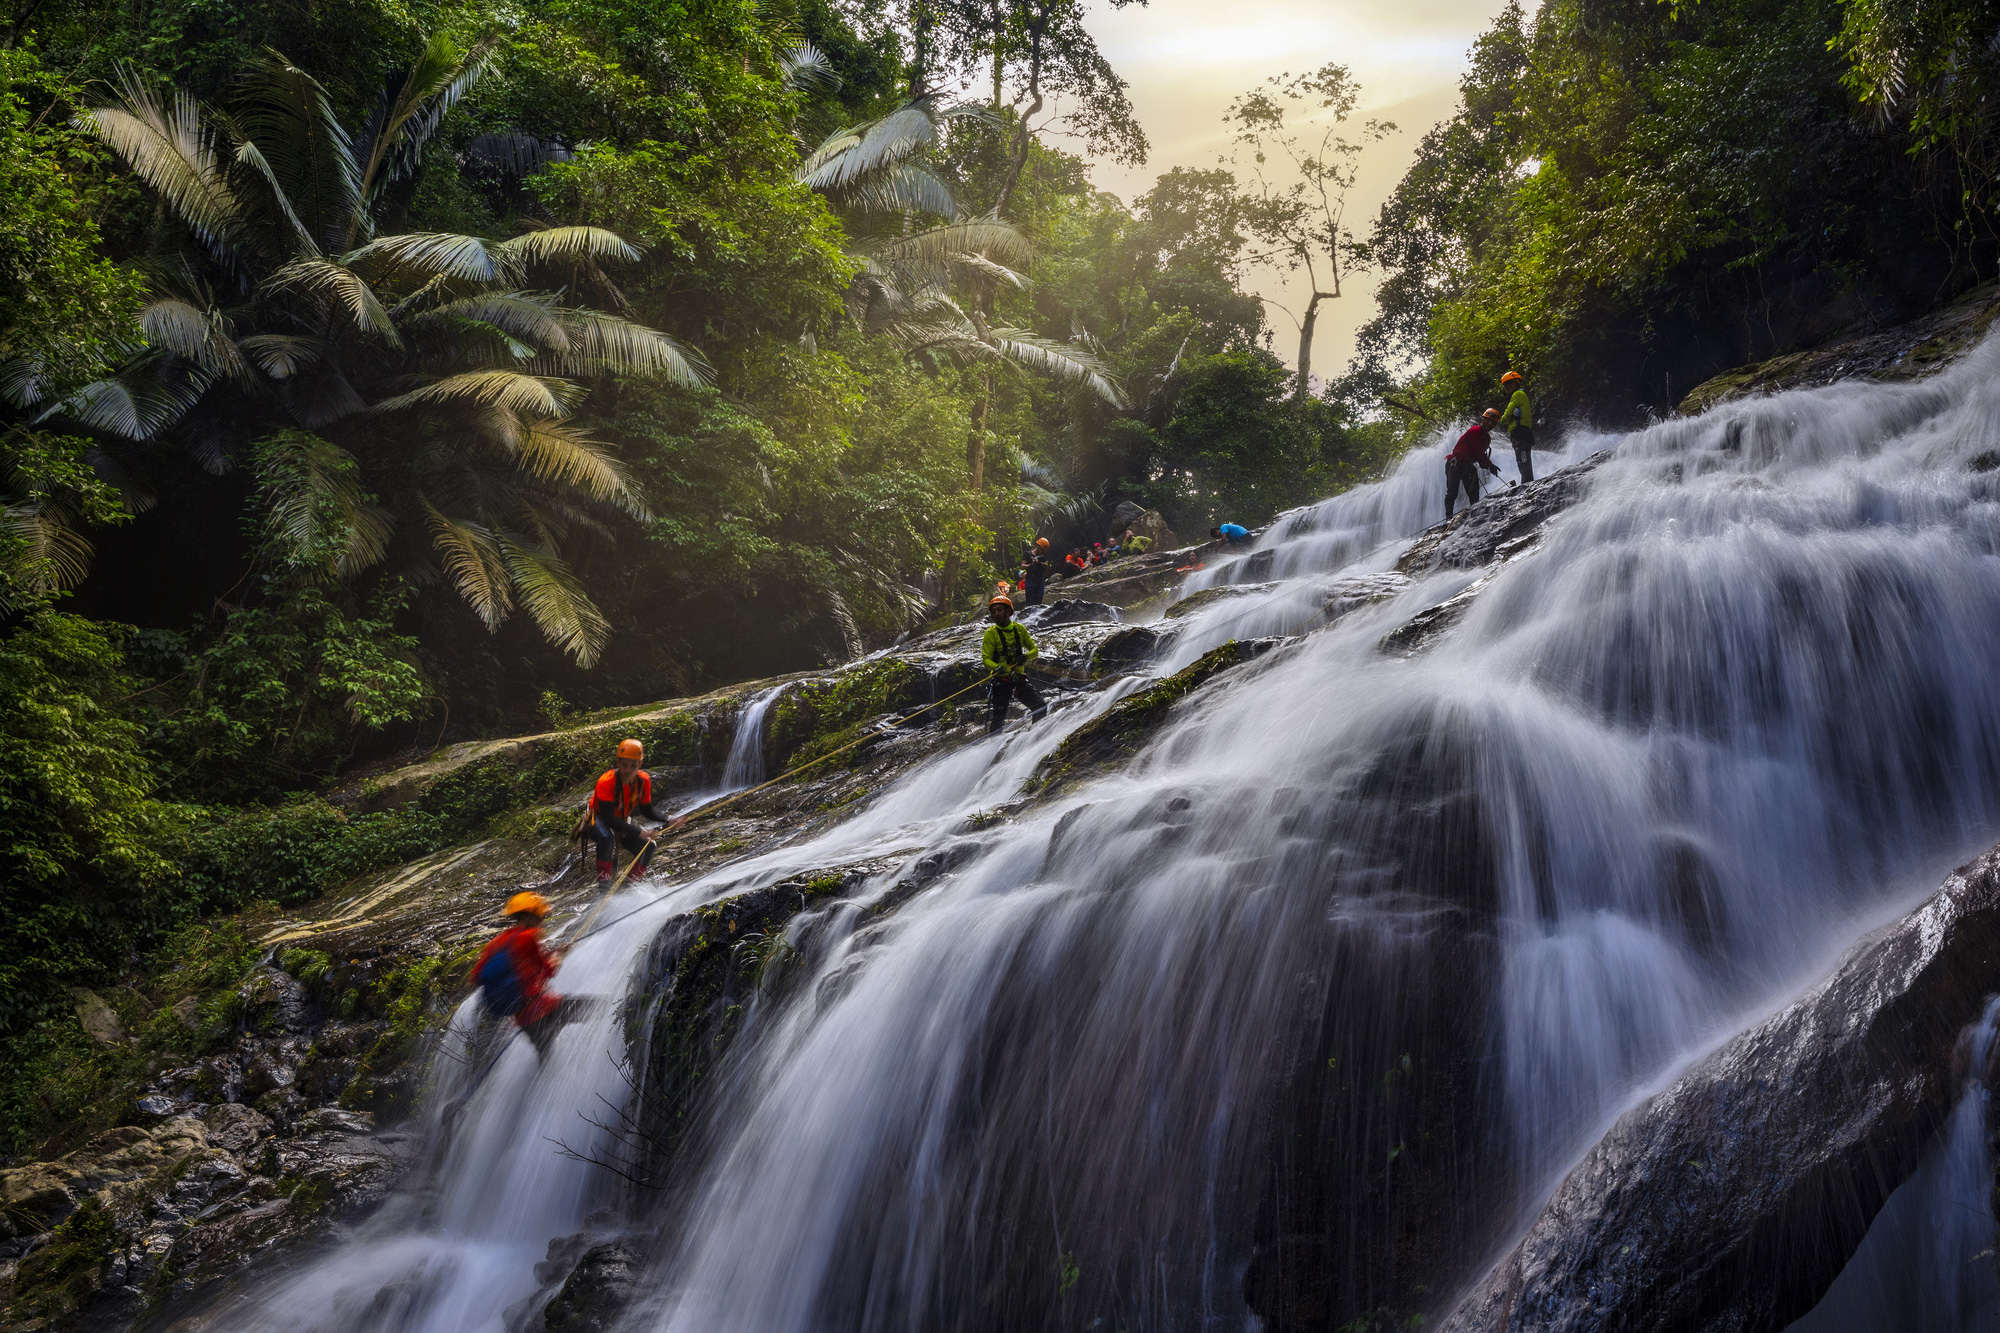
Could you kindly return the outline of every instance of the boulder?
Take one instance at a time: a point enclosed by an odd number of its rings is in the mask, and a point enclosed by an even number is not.
[[[1656,1096],[1626,1114],[1565,1179],[1521,1240],[1442,1324],[1447,1333],[1563,1333],[1612,1328],[1635,1333],[1713,1333],[1781,1329],[1814,1306],[1847,1261],[1889,1194],[1911,1175],[1955,1099],[1954,1047],[2000,975],[2000,848],[1957,870],[1922,907],[1855,944],[1832,974],[1785,1008],[1728,1042]]]
[[[79,989],[74,992],[77,1018],[85,1033],[97,1042],[107,1045],[125,1044],[128,1037],[117,1014],[105,1000],[91,990]]]
[[[590,1247],[581,1257],[556,1296],[549,1302],[544,1315],[544,1327],[551,1333],[608,1333],[632,1299],[644,1261],[638,1250],[620,1241]]]

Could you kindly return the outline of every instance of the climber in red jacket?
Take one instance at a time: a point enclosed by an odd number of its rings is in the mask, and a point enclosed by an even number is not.
[[[1500,471],[1490,456],[1491,430],[1500,418],[1499,410],[1488,408],[1476,423],[1460,437],[1446,458],[1445,516],[1448,521],[1453,515],[1457,494],[1462,488],[1468,505],[1476,504],[1481,496],[1478,469],[1483,468],[1496,478]]]

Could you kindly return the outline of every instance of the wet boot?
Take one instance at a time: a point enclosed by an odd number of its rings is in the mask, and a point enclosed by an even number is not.
[[[608,887],[615,876],[615,862],[599,859],[597,863],[597,883],[600,888]]]

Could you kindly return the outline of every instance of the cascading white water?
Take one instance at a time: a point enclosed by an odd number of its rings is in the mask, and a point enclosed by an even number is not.
[[[1471,1254],[1491,1244],[1607,1120],[1666,1067],[1790,986],[2000,824],[2000,456],[2000,348],[1990,344],[1939,378],[1917,386],[1843,385],[1744,403],[1614,439],[1572,439],[1570,458],[1612,447],[1575,504],[1493,577],[1459,623],[1413,659],[1381,652],[1382,634],[1470,585],[1479,571],[1441,571],[1227,675],[1125,768],[994,828],[967,835],[965,816],[1005,800],[1082,713],[927,763],[829,835],[674,892],[679,904],[871,852],[978,840],[961,869],[877,922],[863,900],[815,909],[798,931],[810,976],[751,1006],[711,1117],[669,1203],[646,1216],[658,1259],[631,1327],[722,1333],[1053,1327],[1239,1328],[1290,1279],[1275,1261],[1302,1245],[1340,1320],[1403,1298],[1398,1265],[1424,1245]],[[1171,650],[1171,668],[1228,639],[1311,629],[1327,574],[1381,572],[1443,507],[1436,448],[1376,484],[1281,518],[1259,544],[1275,587],[1197,610]],[[577,1225],[586,1184],[563,1185],[544,1207],[532,1175],[563,1171],[524,1147],[504,1157],[453,1156],[438,1178],[447,1199],[476,1171],[526,1201],[506,1225],[547,1239]],[[483,1093],[472,1114],[555,1123],[597,1111],[582,1083],[524,1073]],[[498,1294],[469,1309],[432,1296],[397,1328],[489,1328]],[[360,1282],[353,1252],[406,1226],[389,1214],[305,1281]],[[629,965],[658,916],[644,915],[603,940],[606,974]],[[610,1020],[564,1036],[576,1049],[614,1050]]]
[[[1987,1333],[2000,1319],[2000,1258],[1996,1258],[1996,1229],[1992,1203],[1994,1179],[1989,1147],[1989,1073],[2000,1028],[2000,996],[1991,996],[1979,1021],[1965,1032],[1961,1045],[1966,1068],[1961,1095],[1938,1141],[1914,1175],[1889,1197],[1851,1260],[1809,1315],[1789,1325],[1788,1333]]]
[[[722,793],[728,794],[747,789],[764,781],[766,777],[763,745],[766,718],[770,708],[786,687],[778,686],[761,692],[745,704],[738,719],[722,780]]]

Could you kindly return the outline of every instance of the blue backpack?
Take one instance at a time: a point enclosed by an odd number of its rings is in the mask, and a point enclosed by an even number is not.
[[[520,1012],[525,1002],[513,956],[512,941],[497,950],[474,972],[474,979],[481,990],[483,1003],[488,1012],[499,1017],[512,1017]]]

